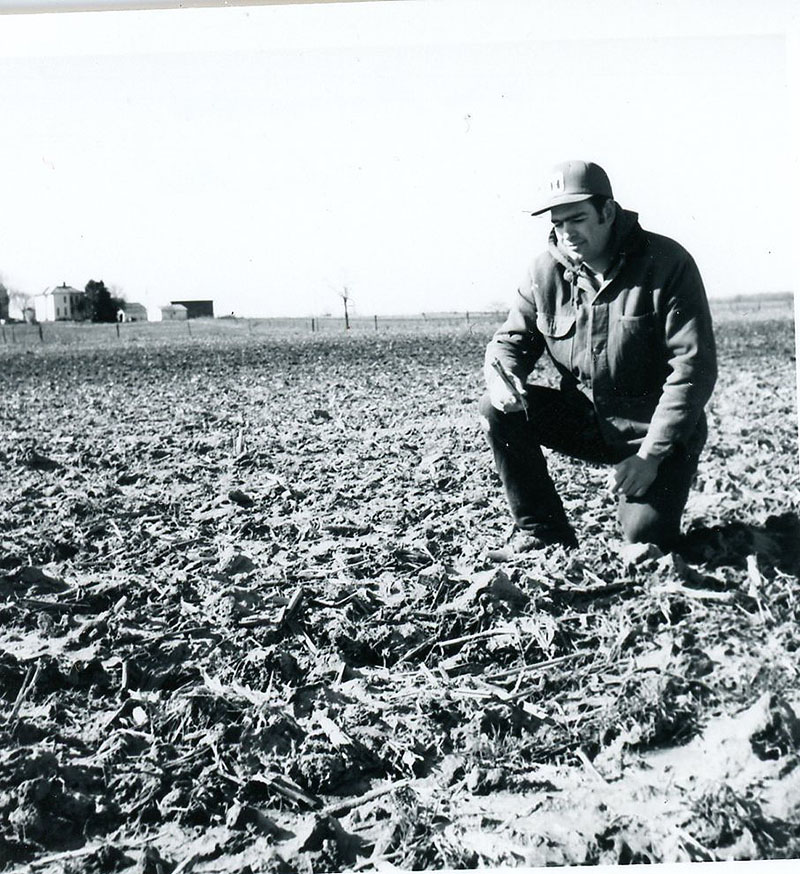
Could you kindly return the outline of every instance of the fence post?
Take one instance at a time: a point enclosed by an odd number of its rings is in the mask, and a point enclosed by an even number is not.
[[[15,328],[13,324],[12,323],[11,330],[12,343],[16,343],[15,336]]]
[[[316,332],[316,328],[315,319],[313,316],[311,319],[311,329],[312,333]]]
[[[120,336],[120,328],[118,320],[115,324],[117,338],[121,337]]]
[[[192,334],[190,322],[187,317],[187,330],[190,337],[192,336]]]
[[[468,325],[470,322],[470,315],[469,311],[466,311],[466,321]]]
[[[40,340],[43,344],[44,341],[43,330],[42,324],[40,322],[38,325],[38,332]]]
[[[378,319],[377,315],[374,315],[374,324],[375,330],[377,333],[378,329]]]
[[[5,325],[3,323],[2,328],[2,332],[4,344],[7,344],[8,341],[7,341],[5,329]]]

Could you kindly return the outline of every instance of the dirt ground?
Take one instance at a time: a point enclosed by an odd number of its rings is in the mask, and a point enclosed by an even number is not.
[[[476,417],[482,351],[492,328],[474,325],[328,334],[284,330],[83,338],[81,344],[0,345],[0,464],[0,865],[35,872],[294,872],[800,858],[800,599],[800,532],[793,320],[745,313],[717,320],[721,376],[709,409],[710,437],[686,515],[687,533],[679,554],[621,547],[603,469],[551,456],[551,466],[582,543],[573,553],[557,547],[497,567],[485,555],[507,535],[508,517]]]

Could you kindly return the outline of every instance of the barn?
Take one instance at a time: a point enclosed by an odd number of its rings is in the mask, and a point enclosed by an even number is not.
[[[139,303],[125,301],[118,312],[118,320],[123,322],[148,321],[148,315],[146,307]]]
[[[187,319],[185,306],[171,305],[165,305],[148,307],[147,312],[149,321],[182,321]]]
[[[171,304],[157,307],[150,311],[149,315],[151,321],[183,321],[187,319],[187,310],[183,305],[177,304]]]
[[[185,307],[187,312],[187,318],[191,319],[209,317],[214,319],[214,307],[213,300],[177,300],[170,303],[173,305],[180,305]]]

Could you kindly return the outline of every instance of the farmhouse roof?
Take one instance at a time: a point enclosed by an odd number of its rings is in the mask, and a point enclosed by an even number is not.
[[[74,288],[63,283],[61,285],[48,288],[42,293],[42,296],[49,296],[56,292],[65,293],[86,294],[83,290]]]

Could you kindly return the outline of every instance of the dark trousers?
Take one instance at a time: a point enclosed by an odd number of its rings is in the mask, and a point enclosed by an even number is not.
[[[481,399],[480,409],[498,473],[503,484],[513,520],[520,529],[530,529],[541,523],[569,524],[561,501],[549,473],[542,450],[543,446],[592,463],[616,464],[632,453],[632,449],[611,447],[603,439],[593,406],[587,397],[576,391],[566,392],[539,386],[527,386],[529,419],[521,412],[503,413],[492,407],[487,394]],[[661,462],[656,479],[645,494],[638,498],[619,496],[618,515],[626,541],[655,543],[663,549],[671,549],[679,537],[680,521],[697,467],[698,457],[677,449]]]

